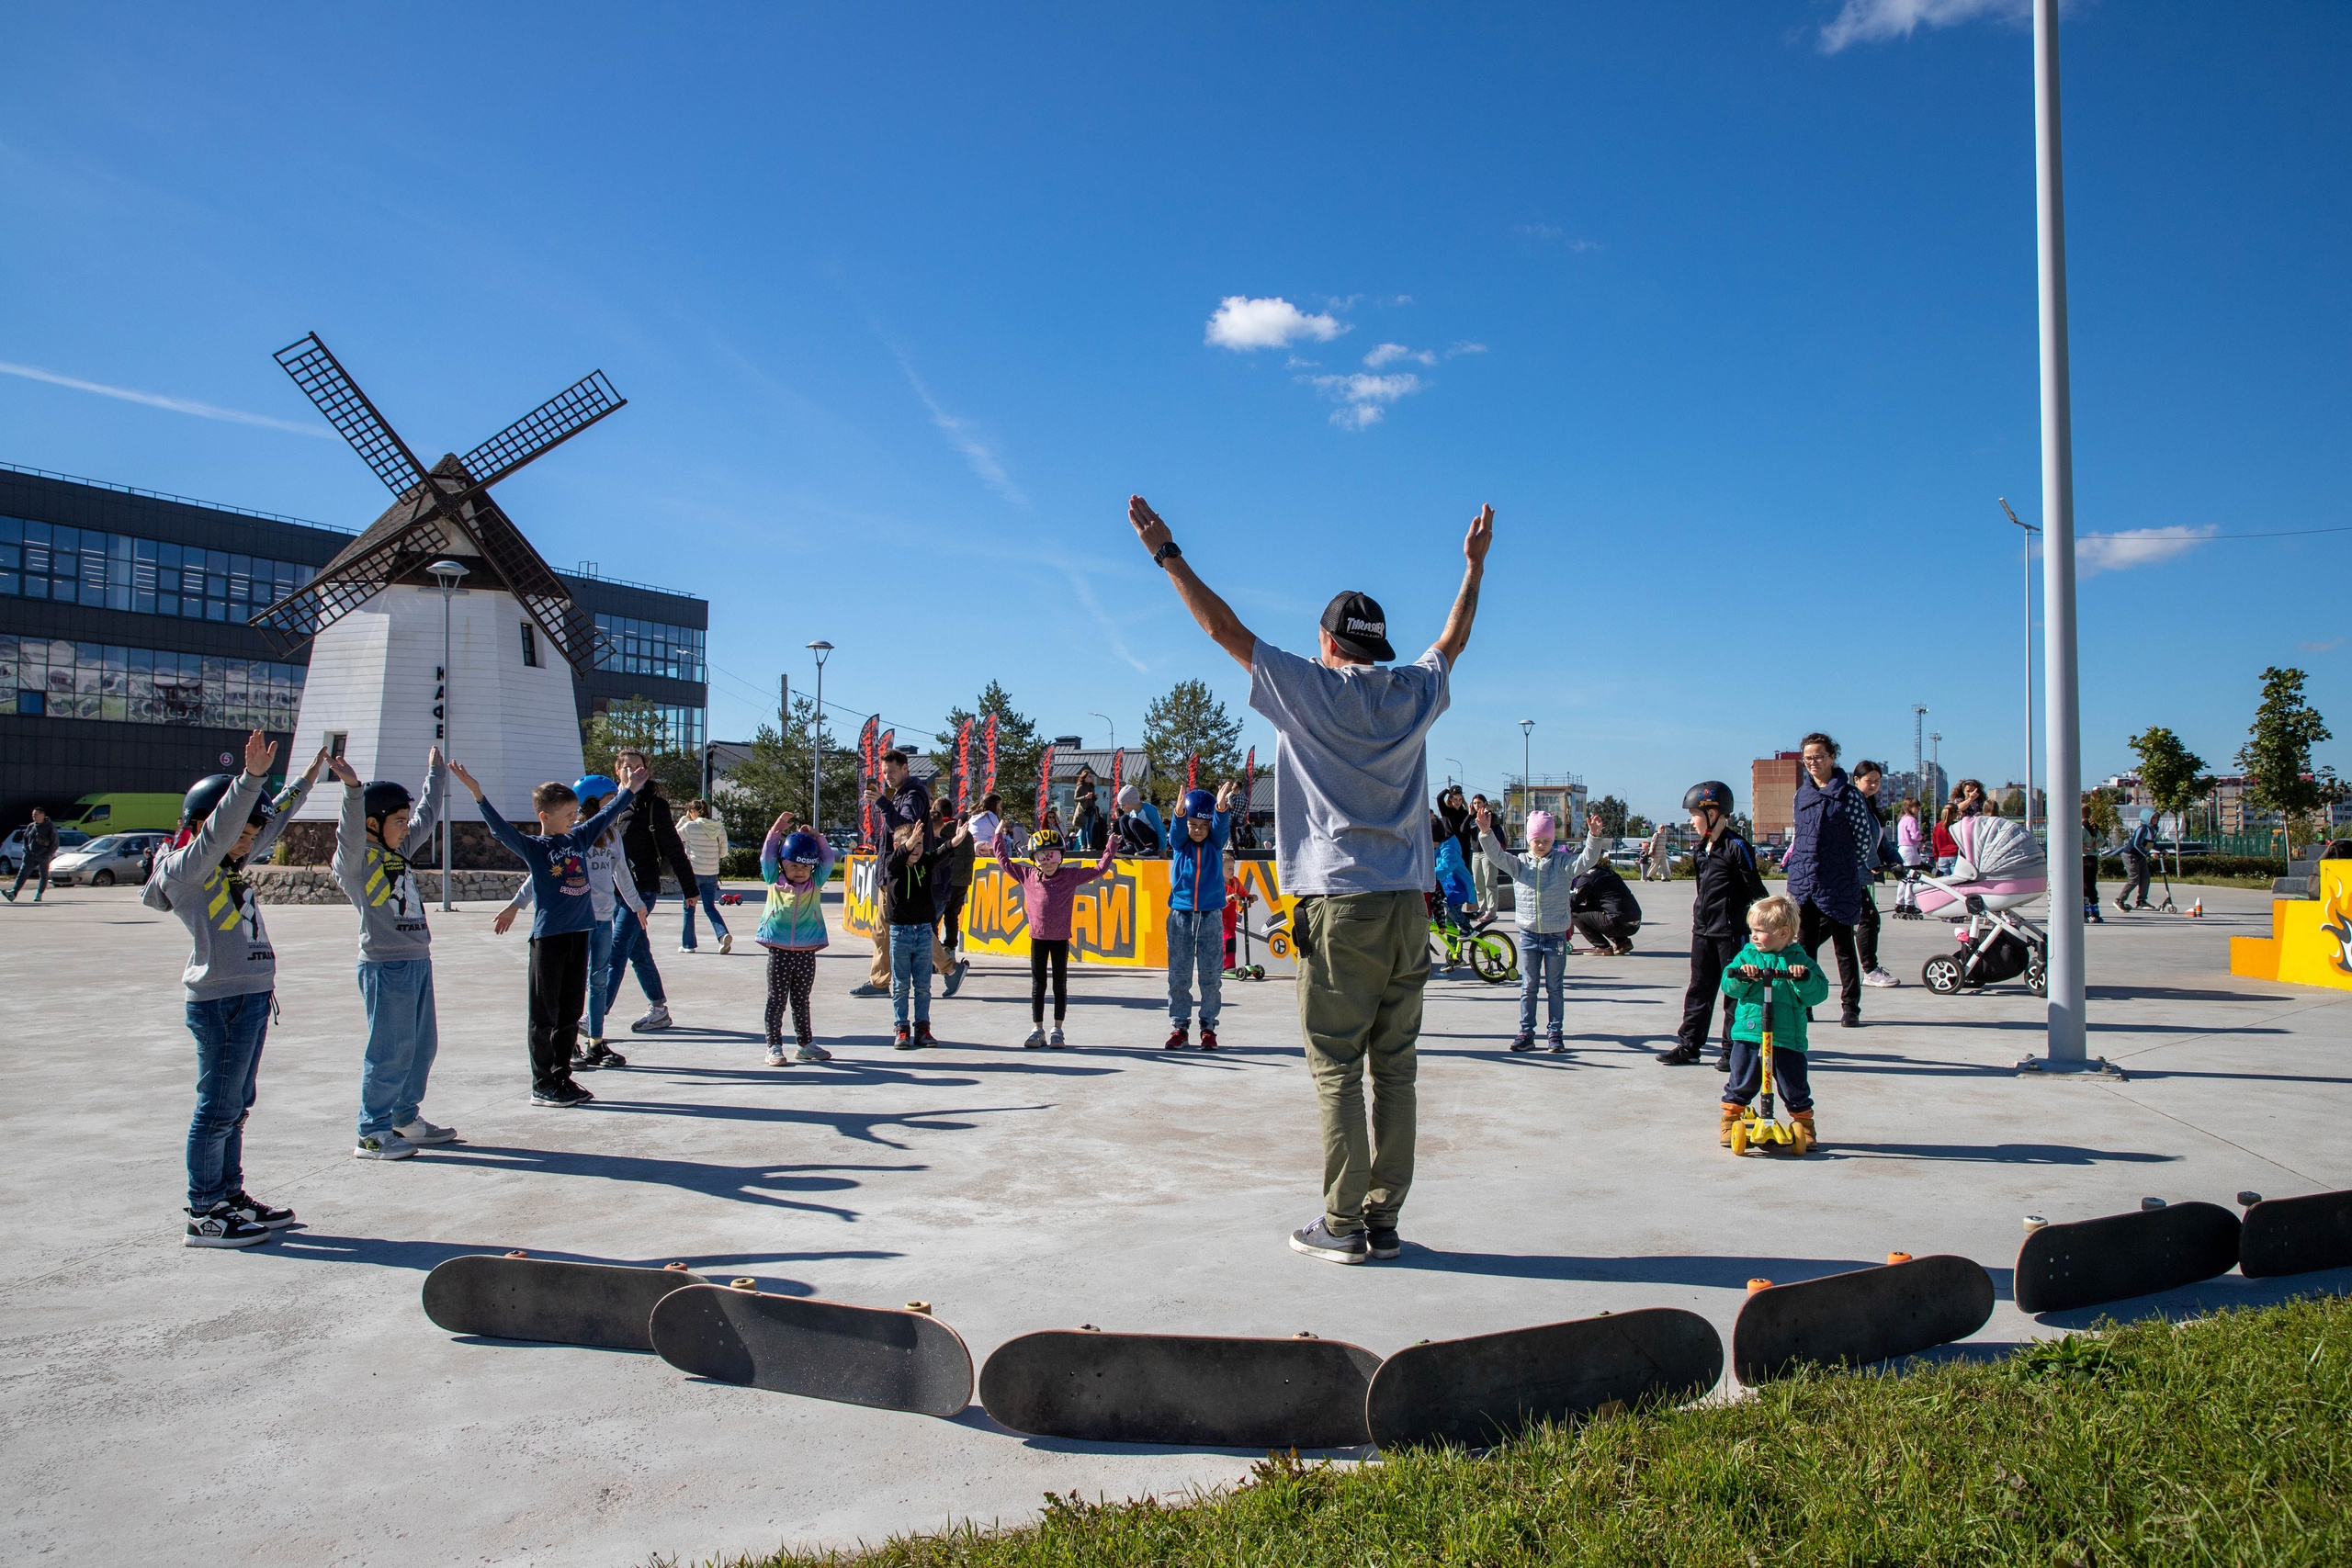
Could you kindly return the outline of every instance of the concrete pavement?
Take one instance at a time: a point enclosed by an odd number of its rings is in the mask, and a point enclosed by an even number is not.
[[[947,1422],[695,1382],[648,1356],[455,1340],[424,1319],[417,1287],[440,1259],[477,1249],[691,1267],[777,1290],[883,1305],[926,1298],[980,1358],[1012,1334],[1069,1325],[1345,1337],[1385,1355],[1413,1341],[1655,1304],[1690,1306],[1728,1330],[1751,1275],[1788,1281],[1909,1253],[1962,1252],[1990,1268],[2003,1298],[1979,1342],[2008,1345],[2094,1314],[2029,1320],[2007,1298],[2023,1213],[2074,1219],[2171,1200],[2352,1188],[2352,997],[2229,977],[2226,936],[2267,928],[2267,897],[2205,889],[2208,919],[2114,916],[2089,933],[2094,1043],[2130,1080],[2019,1079],[2007,1067],[2041,1046],[2040,1005],[2018,987],[1944,999],[1917,984],[1946,927],[1889,922],[1885,946],[1903,989],[1866,992],[1867,1028],[1816,1030],[1815,1088],[1826,1151],[1803,1163],[1736,1160],[1714,1145],[1715,1073],[1658,1067],[1648,1055],[1679,1013],[1690,883],[1636,889],[1651,920],[1627,959],[1572,958],[1568,1055],[1510,1055],[1516,989],[1435,981],[1423,1043],[1419,1166],[1398,1263],[1343,1270],[1290,1254],[1282,1235],[1317,1212],[1317,1135],[1287,977],[1227,987],[1223,1053],[1167,1054],[1160,976],[1079,967],[1069,1053],[1024,1053],[1026,964],[982,963],[959,998],[936,1005],[937,1053],[888,1050],[887,1001],[848,1000],[867,949],[840,946],[819,964],[818,1026],[836,1062],[773,1071],[760,1065],[763,966],[743,907],[736,955],[676,953],[674,904],[657,926],[677,1031],[617,1042],[633,1067],[583,1077],[599,1100],[580,1112],[526,1106],[523,941],[489,934],[489,905],[435,918],[442,1054],[427,1111],[465,1142],[397,1165],[349,1158],[361,1024],[348,910],[272,908],[283,1000],[245,1148],[249,1187],[300,1212],[303,1226],[248,1253],[192,1252],[177,1245],[193,1059],[175,987],[186,939],[126,889],[54,891],[44,908],[0,907],[6,1280],[0,1461],[11,1478],[0,1550],[11,1561],[618,1563],[868,1539],[962,1520],[1025,1519],[1045,1492],[1163,1496],[1238,1479],[1254,1455],[1024,1440],[972,1409]],[[2233,1278],[2132,1309],[2181,1312],[2281,1293]]]

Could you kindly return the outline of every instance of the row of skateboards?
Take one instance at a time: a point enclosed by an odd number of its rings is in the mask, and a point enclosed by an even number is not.
[[[1437,1442],[1487,1446],[1536,1421],[1570,1421],[1613,1406],[1690,1400],[1713,1388],[1724,1368],[1724,1344],[1711,1323],[1689,1311],[1657,1307],[1410,1347],[1385,1359],[1354,1345],[1302,1335],[1288,1339],[1071,1331],[1032,1332],[998,1347],[979,1371],[977,1392],[989,1416],[1012,1431],[1069,1439],[1162,1445],[1302,1450]],[[458,1257],[435,1268],[423,1287],[427,1316],[450,1333],[653,1352],[689,1374],[771,1391],[946,1417],[962,1413],[974,1394],[973,1361],[962,1338],[920,1303],[894,1311],[761,1292],[748,1280],[716,1285],[686,1270],[558,1261],[514,1255]],[[2017,1304],[2029,1314],[2078,1309],[2192,1284],[2236,1268],[2256,1278],[2352,1265],[2352,1191],[2252,1203],[2244,1220],[2216,1204],[2191,1202],[2037,1229],[2026,1240],[2014,1274]],[[1813,1367],[1859,1366],[1917,1353],[1973,1335],[1990,1317],[1996,1292],[1984,1269],[1966,1258],[1892,1256],[1887,1265],[1781,1286],[1755,1280],[1733,1329],[1732,1366],[1749,1385]]]

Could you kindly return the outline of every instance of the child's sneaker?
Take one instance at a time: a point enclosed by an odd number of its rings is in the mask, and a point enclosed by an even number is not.
[[[625,1056],[610,1048],[601,1041],[594,1041],[580,1055],[574,1056],[573,1068],[599,1069],[625,1067],[628,1064]]]
[[[248,1223],[267,1230],[277,1230],[292,1225],[297,1218],[292,1209],[276,1208],[261,1202],[241,1190],[231,1194],[227,1201],[230,1207]]]
[[[786,1065],[786,1058],[781,1044],[768,1046],[764,1060],[766,1066],[772,1067],[780,1067]]]
[[[1023,1049],[1044,1049],[1048,1044],[1043,1026],[1034,1027],[1023,1043]]]
[[[1214,1051],[1218,1048],[1218,1039],[1215,1029],[1204,1025],[1202,1029],[1200,1038],[1200,1047],[1204,1052]]]
[[[412,1157],[416,1154],[416,1147],[395,1131],[359,1137],[353,1151],[356,1158],[379,1160],[395,1160]]]
[[[958,961],[944,978],[942,996],[949,998],[956,996],[969,969],[969,961]]]
[[[1548,1050],[1552,1054],[1565,1054],[1566,1049],[1562,1033],[1555,1032],[1548,1033],[1547,1040]]]
[[[1814,1111],[1809,1110],[1791,1113],[1791,1123],[1804,1128],[1808,1139],[1808,1147],[1817,1147],[1820,1141],[1815,1123]]]
[[[894,1036],[894,1048],[902,1051],[911,1050],[917,1047],[910,1025],[901,1023],[895,1026]]]
[[[918,1048],[936,1048],[940,1043],[933,1034],[929,1022],[925,1021],[918,1023],[915,1027],[915,1043]]]
[[[188,1209],[184,1245],[190,1247],[231,1248],[250,1247],[268,1241],[272,1234],[269,1230],[248,1222],[224,1201],[201,1215]]]
[[[434,1124],[420,1115],[413,1122],[398,1126],[393,1130],[407,1142],[421,1146],[441,1145],[455,1142],[458,1136],[454,1128]]]
[[[647,1032],[667,1030],[673,1026],[673,1021],[665,1003],[657,1002],[653,1004],[648,1012],[631,1024],[632,1032]]]
[[[831,1052],[811,1043],[797,1046],[796,1060],[806,1063],[822,1063],[832,1059]]]
[[[1521,1053],[1532,1050],[1534,1046],[1534,1037],[1532,1031],[1521,1031],[1510,1043],[1509,1049],[1515,1053]]]
[[[1050,1032],[1047,1043],[1050,1047],[1057,1049],[1066,1048],[1066,1040],[1062,1027],[1057,1023]]]
[[[594,1097],[583,1088],[568,1080],[546,1089],[534,1088],[529,1101],[534,1107],[549,1108],[571,1108],[590,1102]]]
[[[719,950],[722,955],[731,954],[732,945],[732,938],[731,933],[721,933],[719,940]]]
[[[1861,978],[1861,985],[1883,988],[1898,987],[1900,983],[1896,977],[1882,966],[1867,971]]]
[[[1743,1108],[1726,1103],[1720,1106],[1719,1125],[1719,1143],[1722,1146],[1730,1147],[1733,1132],[1744,1114]]]
[[[1172,1028],[1170,1033],[1163,1043],[1163,1050],[1183,1050],[1189,1043],[1189,1025],[1177,1025]]]

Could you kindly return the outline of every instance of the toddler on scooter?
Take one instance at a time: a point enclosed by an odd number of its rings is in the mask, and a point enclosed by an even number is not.
[[[1746,914],[1750,939],[1724,971],[1720,989],[1737,1004],[1732,1027],[1729,1077],[1720,1107],[1719,1142],[1730,1147],[1733,1129],[1761,1088],[1762,1066],[1760,1055],[1765,995],[1774,990],[1772,1075],[1775,1089],[1813,1144],[1818,1142],[1808,1080],[1807,1009],[1825,1000],[1828,988],[1826,975],[1806,964],[1801,948],[1792,964],[1788,952],[1799,931],[1799,911],[1793,900],[1777,894],[1756,901]]]

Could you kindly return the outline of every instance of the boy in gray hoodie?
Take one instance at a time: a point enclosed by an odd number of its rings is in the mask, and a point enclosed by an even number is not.
[[[243,1188],[242,1130],[256,1097],[259,1059],[273,1003],[275,954],[242,867],[249,857],[266,854],[328,758],[323,749],[307,774],[271,804],[262,798],[278,749],[257,728],[246,739],[243,773],[209,775],[187,791],[179,834],[157,858],[141,899],[148,907],[175,914],[190,933],[193,948],[183,976],[187,1021],[198,1047],[197,1100],[187,1147],[188,1190],[185,1246],[198,1247],[243,1247],[262,1242],[296,1220],[292,1210],[273,1208],[249,1196]]]
[[[340,756],[328,764],[345,786],[333,869],[337,881],[359,914],[358,984],[368,1013],[355,1157],[380,1160],[411,1157],[419,1146],[450,1143],[456,1131],[424,1120],[420,1109],[437,1049],[437,1024],[425,904],[411,872],[412,858],[428,850],[446,789],[443,760],[437,745],[430,750],[423,802],[417,804],[405,786],[390,780],[364,783]]]

